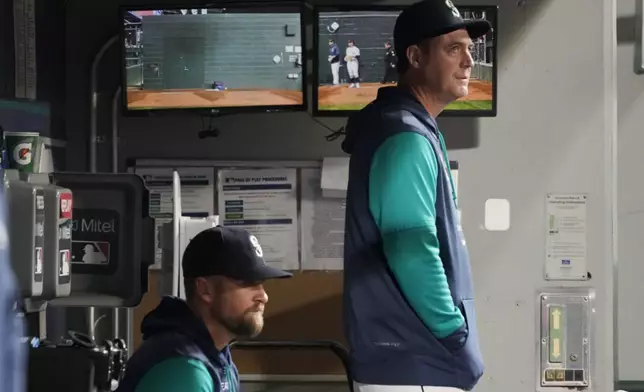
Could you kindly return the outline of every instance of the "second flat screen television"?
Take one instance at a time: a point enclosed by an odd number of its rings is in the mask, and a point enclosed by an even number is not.
[[[305,110],[303,41],[301,4],[248,5],[232,3],[224,8],[144,9],[122,8],[121,13],[122,32],[121,39],[123,62],[123,101],[128,112],[143,111],[191,110],[198,109],[224,111],[254,111],[292,109]]]
[[[325,116],[342,116],[361,109],[375,99],[379,87],[395,85],[397,81],[397,74],[395,66],[397,53],[393,49],[393,33],[395,22],[402,9],[391,6],[378,6],[365,8],[345,7],[325,7],[316,8],[315,38],[317,57],[315,75],[317,82],[314,86],[314,114]],[[487,19],[493,25],[493,31],[474,42],[472,53],[474,64],[472,68],[468,95],[448,105],[441,115],[462,116],[496,116],[496,75],[495,64],[496,24],[497,10],[496,6],[459,6],[459,10],[464,19]]]

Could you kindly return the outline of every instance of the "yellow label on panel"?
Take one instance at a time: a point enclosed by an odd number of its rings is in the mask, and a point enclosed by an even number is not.
[[[562,361],[563,351],[565,347],[564,332],[564,308],[560,306],[549,306],[549,334],[550,338],[549,351],[549,361],[552,363],[561,363]]]
[[[551,312],[552,318],[552,326],[553,330],[559,330],[560,328],[560,322],[562,313],[560,312],[558,308],[554,308],[556,309]]]

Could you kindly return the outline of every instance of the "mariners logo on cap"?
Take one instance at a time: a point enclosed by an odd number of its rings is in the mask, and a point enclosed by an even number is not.
[[[451,0],[445,0],[445,4],[449,7],[451,11],[454,16],[459,18],[461,17],[460,13]]]
[[[262,256],[263,258],[263,251],[261,245],[260,245],[258,240],[254,235],[250,235],[249,240],[254,249],[256,255],[261,258]]]

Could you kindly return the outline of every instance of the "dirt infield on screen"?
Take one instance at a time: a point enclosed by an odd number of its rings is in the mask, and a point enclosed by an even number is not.
[[[146,109],[205,108],[228,107],[259,106],[278,106],[301,105],[303,101],[303,95],[301,91],[279,90],[229,90],[221,91],[192,89],[188,90],[147,90],[129,89],[126,94],[129,109]]]
[[[359,110],[375,99],[379,88],[386,85],[378,83],[361,83],[359,88],[351,88],[347,85],[327,85],[318,87],[319,110]],[[486,81],[476,80],[471,80],[469,87],[469,95],[456,101],[447,106],[446,109],[457,110],[491,110],[493,97],[492,94],[492,83]]]

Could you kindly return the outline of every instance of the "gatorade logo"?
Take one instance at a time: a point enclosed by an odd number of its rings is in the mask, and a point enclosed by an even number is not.
[[[23,165],[29,165],[32,161],[32,143],[29,142],[25,143],[20,143],[15,146],[13,152],[13,157],[16,163]]]
[[[73,204],[72,193],[60,193],[60,219],[71,219],[72,217]]]

